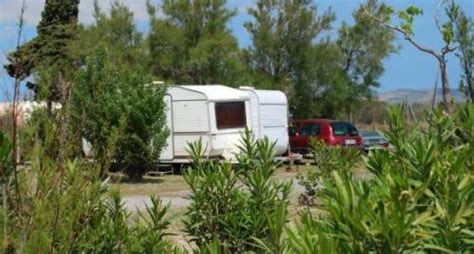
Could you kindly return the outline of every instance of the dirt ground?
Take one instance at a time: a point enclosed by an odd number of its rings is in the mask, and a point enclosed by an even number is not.
[[[172,209],[179,209],[187,206],[190,202],[188,198],[190,193],[189,188],[182,175],[166,175],[162,176],[145,176],[143,181],[135,183],[126,182],[113,184],[113,187],[117,189],[121,192],[126,208],[132,211],[140,210],[144,210],[146,206],[151,204],[150,196],[154,195],[160,198],[164,204],[170,203]],[[295,179],[297,175],[306,171],[308,167],[304,165],[297,165],[290,171],[287,170],[287,165],[284,165],[278,169],[273,177],[273,178],[278,180],[287,181],[293,180],[293,193],[297,195],[305,190],[303,187],[299,185]]]
[[[189,198],[190,190],[182,175],[165,175],[155,177],[145,176],[142,182],[134,183],[119,183],[113,184],[113,187],[119,190],[122,194],[125,207],[133,213],[140,211],[144,211],[147,206],[151,205],[150,196],[154,195],[160,198],[164,205],[170,204],[169,216],[172,222],[167,232],[173,234],[167,238],[174,244],[189,250],[192,248],[192,243],[186,239],[183,221],[185,218],[186,207],[192,202]],[[296,177],[299,174],[305,174],[311,165],[296,165],[291,171],[287,170],[288,165],[282,165],[276,172],[273,178],[279,181],[293,181],[293,189],[290,197],[289,218],[297,218],[300,211],[303,210],[311,209],[312,213],[318,214],[321,212],[316,208],[309,208],[298,204],[298,198],[300,194],[304,192],[304,187],[298,184]],[[356,168],[354,172],[357,178],[365,178],[369,176],[366,169],[362,168]]]

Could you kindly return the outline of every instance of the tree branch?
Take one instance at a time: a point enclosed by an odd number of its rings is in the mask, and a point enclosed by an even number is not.
[[[405,40],[406,40],[414,46],[419,50],[432,55],[439,60],[441,60],[441,56],[438,54],[432,49],[423,46],[418,43],[413,39],[411,35],[407,33],[403,30],[400,27],[391,25],[384,21],[378,17],[365,10],[365,12],[368,17],[373,19],[384,26],[388,28],[398,32],[403,35]]]
[[[435,22],[436,27],[440,34],[443,34],[439,19],[439,10],[444,3],[446,1],[442,0],[439,0],[436,6],[435,11],[433,15]]]

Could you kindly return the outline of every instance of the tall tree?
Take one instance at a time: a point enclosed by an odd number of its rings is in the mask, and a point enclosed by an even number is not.
[[[144,45],[143,35],[138,30],[135,23],[133,12],[119,0],[115,0],[110,3],[110,9],[106,12],[100,9],[97,0],[94,0],[94,13],[95,21],[90,25],[80,25],[77,39],[73,44],[73,50],[76,59],[81,59],[81,62],[84,62],[85,57],[95,53],[98,48],[107,48],[108,53],[112,61],[119,65],[134,66],[134,68],[140,67],[146,65],[148,59]]]
[[[441,76],[443,103],[444,108],[447,113],[452,113],[453,107],[450,92],[449,81],[448,77],[446,56],[454,51],[456,49],[453,45],[453,30],[452,25],[448,22],[441,24],[439,16],[439,9],[444,2],[443,0],[439,0],[437,6],[434,16],[436,28],[442,36],[444,44],[442,48],[438,51],[435,50],[422,45],[414,39],[413,23],[416,16],[422,15],[423,11],[417,7],[411,6],[404,10],[398,12],[398,16],[401,22],[399,25],[392,25],[390,16],[394,14],[393,9],[387,6],[384,10],[385,14],[385,18],[376,16],[369,8],[364,13],[378,22],[399,33],[411,44],[420,51],[428,54],[432,56],[437,60]]]
[[[342,53],[341,68],[347,76],[349,83],[344,90],[346,99],[344,105],[349,114],[357,103],[363,99],[370,99],[372,96],[372,89],[379,86],[378,78],[381,76],[384,70],[382,60],[398,50],[395,44],[395,33],[385,26],[366,16],[364,12],[368,11],[378,18],[383,20],[388,18],[388,14],[384,10],[388,7],[383,3],[379,3],[378,0],[369,0],[360,6],[353,14],[355,24],[350,26],[344,22],[339,30],[339,36],[337,43]]]
[[[450,22],[449,26],[452,26],[454,42],[457,44],[457,49],[455,53],[459,60],[463,71],[462,78],[460,82],[460,88],[470,100],[474,102],[474,71],[473,73],[474,65],[474,21],[472,17],[468,17],[458,4],[454,1],[451,1],[450,5],[445,9]]]
[[[48,84],[43,82],[46,87],[43,89],[36,84],[29,83],[29,88],[34,90],[37,96],[40,92],[40,90],[45,91],[45,96],[50,101],[58,101],[61,95],[59,77],[64,74],[67,65],[72,63],[69,53],[69,46],[75,35],[78,19],[78,12],[79,0],[47,0],[42,14],[42,18],[37,27],[37,31],[38,35],[33,39],[8,55],[9,64],[5,66],[7,71],[10,76],[22,79],[29,77],[31,73],[36,72],[42,68],[54,69],[55,74],[53,75],[52,82]],[[16,66],[12,63],[17,63]]]
[[[256,75],[255,85],[285,90],[289,95],[293,105],[293,114],[297,117],[306,117],[310,115],[312,103],[315,95],[314,74],[311,70],[314,66],[314,51],[313,42],[326,30],[330,30],[330,25],[334,18],[334,14],[329,11],[320,16],[317,15],[317,7],[309,0],[281,1],[269,0],[258,0],[255,7],[249,9],[249,13],[254,20],[246,23],[245,26],[251,35],[252,45],[248,50],[250,67]]]
[[[237,84],[240,74],[240,52],[236,39],[231,33],[227,26],[231,18],[236,14],[235,10],[227,9],[225,0],[164,0],[160,7],[164,15],[163,17],[156,17],[156,7],[148,3],[148,7],[151,23],[151,30],[148,40],[152,64],[155,74],[173,82],[182,83],[208,84],[213,83]]]

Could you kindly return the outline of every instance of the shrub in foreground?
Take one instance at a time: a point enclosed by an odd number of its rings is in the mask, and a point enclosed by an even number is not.
[[[374,175],[370,180],[355,180],[349,170],[336,170],[327,176],[322,177],[323,190],[320,194],[323,204],[322,208],[326,214],[323,219],[306,219],[306,223],[300,225],[293,239],[319,238],[323,236],[336,243],[336,253],[361,253],[372,252],[389,253],[412,252],[445,252],[472,253],[474,249],[474,170],[473,166],[474,114],[474,106],[470,104],[460,109],[451,117],[438,112],[429,114],[429,127],[426,131],[416,130],[407,133],[399,107],[390,111],[391,120],[390,129],[385,136],[393,146],[394,150],[376,150],[365,159],[368,170]]]
[[[273,148],[275,143],[271,143],[266,139],[255,142],[247,129],[243,137],[237,165],[234,169],[229,162],[206,162],[202,160],[203,146],[201,142],[192,143],[189,149],[194,161],[192,165],[185,173],[185,178],[191,189],[191,196],[192,202],[187,212],[186,231],[194,242],[202,249],[215,253],[239,253],[251,251],[281,253],[284,248],[284,231],[287,219],[291,182],[285,183],[270,179],[278,165],[273,160],[274,155]]]

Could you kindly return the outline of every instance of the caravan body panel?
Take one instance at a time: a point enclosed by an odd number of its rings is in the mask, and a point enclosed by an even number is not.
[[[275,149],[276,154],[279,155],[283,154],[288,151],[289,142],[288,133],[288,106],[286,97],[283,92],[274,90],[257,90],[251,87],[241,87],[240,89],[248,92],[251,100],[252,117],[253,121],[252,123],[254,134],[257,139],[261,139],[267,136],[272,142],[276,142]]]
[[[204,156],[208,158],[215,157],[224,158],[228,160],[235,161],[235,154],[238,150],[237,147],[240,143],[240,136],[246,127],[251,128],[250,107],[248,94],[237,89],[232,88],[219,85],[189,85],[184,86],[172,86],[168,89],[166,98],[171,98],[170,108],[167,110],[167,114],[172,116],[167,118],[167,125],[170,130],[170,136],[167,140],[168,144],[160,156],[159,161],[163,163],[180,163],[191,160],[187,150],[188,144],[197,141],[201,138],[205,151]],[[244,125],[234,128],[230,127],[222,128],[218,128],[216,113],[216,104],[231,102],[241,104],[245,103],[245,116]],[[234,119],[230,119],[231,123]],[[173,156],[169,156],[171,152]]]

